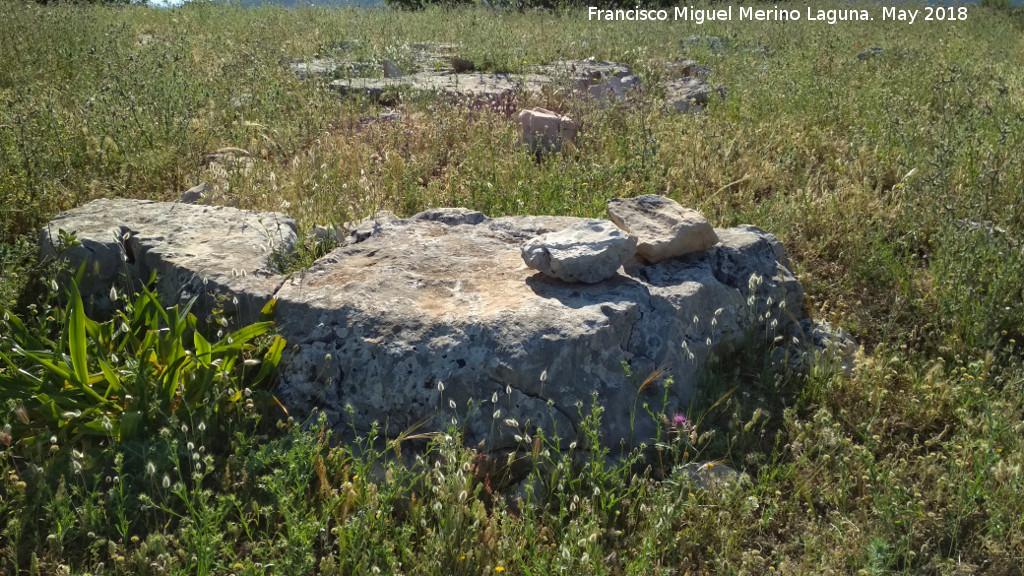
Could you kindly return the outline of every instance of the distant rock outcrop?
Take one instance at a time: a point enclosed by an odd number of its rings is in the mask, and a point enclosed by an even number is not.
[[[521,74],[476,72],[472,61],[450,56],[446,68],[425,66],[408,74],[401,74],[389,61],[385,61],[385,78],[369,77],[352,72],[371,68],[370,64],[328,59],[320,59],[290,64],[291,69],[302,78],[316,75],[331,79],[330,87],[343,95],[361,95],[386,102],[388,94],[405,91],[434,92],[448,97],[495,101],[511,98],[521,92],[541,95],[545,89],[558,88],[606,102],[625,102],[644,86],[628,64],[594,60],[562,60],[547,65],[535,66]],[[668,109],[683,112],[701,109],[713,94],[725,95],[724,88],[711,86],[704,79],[711,70],[692,60],[672,62],[667,67],[671,77],[664,87]]]

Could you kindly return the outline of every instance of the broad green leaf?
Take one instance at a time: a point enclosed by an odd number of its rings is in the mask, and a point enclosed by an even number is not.
[[[86,386],[88,379],[88,364],[86,330],[86,317],[84,311],[84,307],[80,293],[76,283],[70,283],[71,297],[68,314],[68,344],[71,357],[71,361],[75,376],[81,385]]]
[[[271,298],[264,306],[261,311],[258,318],[262,321],[269,321],[273,319],[275,313],[276,303],[276,299]]]
[[[108,387],[104,395],[106,398],[110,398],[111,395],[120,391],[120,380],[110,366],[104,360],[99,360],[100,368],[101,366],[102,373],[108,384]]]
[[[210,364],[212,347],[210,343],[197,331],[194,334],[194,340],[196,357],[200,364],[207,366]]]
[[[240,350],[242,345],[272,329],[274,325],[272,322],[260,322],[245,327],[227,335],[213,346],[213,354],[219,354],[228,350]]]
[[[254,386],[260,384],[267,378],[272,375],[278,366],[284,349],[286,345],[286,341],[278,335],[275,339],[264,356],[260,371],[253,382]]]

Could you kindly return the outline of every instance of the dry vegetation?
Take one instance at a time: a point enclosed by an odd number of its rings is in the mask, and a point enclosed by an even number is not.
[[[256,9],[203,5],[168,10],[3,2],[0,6],[0,297],[0,427],[0,574],[549,574],[1021,574],[1024,561],[1024,192],[1024,15],[971,6],[968,21],[903,24],[643,24],[588,23],[582,13],[509,13],[470,9],[415,12]],[[371,442],[333,447],[322,429],[273,423],[249,402],[217,414],[203,401],[151,410],[151,436],[72,435],[62,414],[27,414],[19,398],[47,369],[17,350],[46,345],[75,357],[74,315],[43,295],[55,268],[35,259],[35,229],[58,212],[104,195],[169,200],[202,180],[213,184],[212,202],[288,212],[305,226],[349,221],[386,207],[404,216],[433,206],[466,206],[488,214],[602,215],[605,198],[658,192],[704,212],[718,227],[750,222],[777,234],[789,249],[813,314],[845,326],[866,346],[854,375],[835,374],[824,364],[807,377],[773,373],[757,354],[717,367],[690,417],[703,416],[693,434],[668,436],[660,463],[650,468],[546,450],[548,439],[538,438],[526,485],[505,486],[502,462],[487,461],[460,446],[456,428],[435,439],[422,459],[402,463]],[[626,105],[604,107],[554,96],[521,100],[569,113],[585,127],[575,148],[538,164],[515,146],[515,119],[460,102],[409,96],[396,122],[372,122],[381,109],[368,101],[337,99],[320,80],[300,81],[284,63],[338,51],[340,41],[354,41],[346,58],[409,63],[414,42],[457,42],[483,68],[515,72],[556,59],[594,57],[631,63],[649,89]],[[701,115],[666,114],[658,97],[666,61],[684,56],[701,59],[730,94]],[[703,490],[683,470],[686,463],[720,461],[744,473],[745,482]],[[729,49],[719,54],[678,42],[693,33],[727,37]],[[114,372],[146,376],[147,348],[142,348]],[[869,45],[885,48],[880,57],[857,59]],[[108,344],[89,340],[90,356]],[[229,376],[241,392],[241,372]]]

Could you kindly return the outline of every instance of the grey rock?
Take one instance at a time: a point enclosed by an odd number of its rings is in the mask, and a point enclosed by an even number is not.
[[[872,46],[858,54],[857,57],[858,59],[863,61],[882,56],[885,50],[881,47],[876,46]]]
[[[598,284],[571,284],[548,278],[524,265],[520,244],[539,233],[555,232],[590,221],[574,217],[508,217],[451,225],[432,217],[377,222],[373,231],[323,257],[309,269],[292,277],[277,293],[278,328],[294,352],[283,369],[277,395],[298,420],[315,408],[323,411],[342,434],[365,434],[375,420],[391,437],[427,417],[426,429],[440,430],[454,417],[472,446],[484,440],[486,452],[520,446],[514,436],[542,428],[549,439],[557,434],[565,445],[574,440],[581,421],[589,412],[594,393],[603,410],[601,434],[609,446],[635,446],[652,438],[657,424],[635,405],[661,410],[665,391],[659,384],[638,393],[637,382],[626,378],[623,361],[640,381],[660,367],[673,377],[664,411],[686,411],[710,354],[724,355],[742,345],[747,334],[768,331],[768,323],[757,318],[770,310],[781,332],[787,321],[779,302],[799,318],[803,289],[779,258],[782,245],[771,235],[753,226],[719,230],[720,243],[706,251],[650,265],[631,259],[619,275]]]
[[[166,305],[199,294],[200,313],[211,308],[214,292],[223,294],[244,322],[252,321],[269,298],[276,298],[278,330],[291,347],[275,394],[299,421],[320,409],[343,437],[366,433],[376,421],[390,438],[426,418],[425,430],[440,430],[454,418],[472,445],[484,442],[484,452],[502,454],[522,448],[521,435],[536,435],[539,428],[565,446],[578,439],[578,431],[593,402],[603,409],[600,433],[607,446],[630,449],[652,438],[658,425],[639,405],[670,414],[686,410],[701,380],[709,355],[727,356],[743,344],[748,334],[792,334],[792,323],[802,320],[803,289],[788,269],[785,251],[775,237],[752,225],[718,230],[719,243],[707,250],[650,265],[634,257],[611,279],[595,284],[569,284],[537,273],[524,264],[521,245],[536,236],[596,222],[578,218],[535,216],[489,219],[469,210],[435,209],[405,220],[384,211],[356,224],[344,243],[307,269],[285,278],[275,274],[273,253],[287,253],[296,241],[294,221],[282,214],[249,212],[228,208],[127,200],[98,200],[61,215],[42,231],[43,252],[55,254],[59,229],[74,231],[83,245],[64,252],[74,265],[85,263],[88,278],[82,288],[92,306],[100,306],[121,273],[137,283],[155,270]],[[638,389],[639,382],[660,369],[673,378],[671,386]]]
[[[642,88],[639,79],[635,76],[631,67],[622,63],[597,61],[592,59],[580,61],[561,61],[545,68],[545,72],[555,78],[567,76],[573,79],[581,92],[601,101],[624,101],[633,91]]]
[[[392,79],[401,78],[405,76],[405,75],[397,65],[393,61],[389,60],[383,60],[383,70],[384,78],[388,78]]]
[[[415,215],[412,219],[415,221],[439,222],[450,226],[463,225],[461,224],[472,225],[479,224],[487,219],[485,215],[477,211],[461,208],[435,208]]]
[[[374,214],[354,223],[347,223],[344,227],[350,231],[347,237],[341,244],[346,245],[360,242],[368,238],[383,228],[382,225],[398,220],[398,217],[389,211],[385,210],[380,210]]]
[[[643,195],[636,198],[607,200],[608,216],[616,225],[637,238],[639,255],[649,262],[654,263],[692,253],[706,250],[718,242],[718,237],[708,220],[695,210],[685,208],[669,198],[657,195]]]
[[[74,233],[82,245],[63,251],[73,270],[85,264],[86,275],[81,289],[92,314],[107,315],[113,310],[108,294],[123,273],[132,283],[147,282],[154,271],[158,276],[158,291],[166,296],[165,305],[184,303],[198,295],[197,314],[206,314],[212,309],[217,293],[226,296],[226,310],[236,312],[242,322],[254,322],[262,308],[285,280],[276,273],[272,261],[274,254],[286,254],[292,251],[297,239],[294,220],[282,214],[250,212],[226,207],[116,199],[100,199],[59,215],[41,231],[41,249],[44,256],[56,255],[59,229]]]
[[[674,79],[666,81],[666,105],[673,110],[681,112],[696,111],[702,110],[713,94],[717,94],[724,99],[726,92],[722,86],[715,87],[698,77],[686,77],[679,79]]]
[[[615,275],[622,264],[634,256],[637,250],[636,238],[622,231],[610,222],[601,219],[582,222],[560,231],[547,233],[525,242],[521,249],[523,259],[528,266],[548,276],[567,282],[581,282],[591,284],[603,281]]]
[[[207,183],[203,182],[183,192],[180,197],[179,202],[189,204],[196,204],[201,202],[210,190],[211,186]]]

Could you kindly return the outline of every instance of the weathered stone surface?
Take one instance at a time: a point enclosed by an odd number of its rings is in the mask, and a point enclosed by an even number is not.
[[[633,447],[652,438],[656,425],[641,406],[669,414],[686,411],[710,354],[729,355],[750,334],[791,334],[790,325],[802,319],[803,290],[789,270],[785,252],[775,237],[752,225],[716,231],[721,241],[708,250],[652,264],[631,258],[614,277],[597,284],[569,284],[535,272],[523,263],[521,245],[535,237],[595,221],[576,218],[533,216],[488,219],[476,211],[438,208],[404,220],[385,212],[357,224],[341,246],[287,280],[273,273],[271,251],[290,248],[295,241],[294,223],[284,215],[213,207],[102,199],[62,215],[43,231],[43,248],[52,254],[59,227],[76,233],[84,246],[67,251],[73,263],[86,262],[93,282],[85,290],[98,306],[122,269],[132,278],[146,278],[155,270],[167,303],[216,289],[238,299],[238,313],[249,322],[271,295],[277,300],[277,324],[290,349],[276,395],[300,421],[319,408],[341,432],[363,434],[377,421],[390,437],[427,418],[426,430],[440,430],[454,417],[473,445],[485,440],[485,450],[516,449],[516,435],[543,428],[546,436],[572,442],[593,401],[603,408],[601,434],[607,445]],[[638,384],[660,368],[673,380],[667,390],[658,384],[639,391]]]
[[[697,211],[685,208],[669,198],[657,195],[644,195],[634,198],[608,200],[607,207],[609,217],[616,225],[637,238],[638,242],[637,253],[647,261],[653,263],[687,254],[706,250],[718,242],[718,236],[706,218]]]
[[[550,277],[569,282],[597,283],[613,277],[622,265],[636,254],[637,246],[636,239],[605,220],[588,220],[562,230],[543,234],[524,243],[521,249],[523,259],[528,266]]]
[[[535,108],[521,111],[518,116],[518,120],[522,133],[520,142],[532,152],[559,152],[565,142],[573,142],[578,132],[578,125],[570,118],[543,108]]]
[[[44,255],[54,255],[60,229],[75,233],[82,245],[64,251],[74,270],[85,262],[87,274],[82,295],[96,314],[110,313],[109,289],[122,273],[135,281],[147,282],[154,271],[159,277],[158,291],[170,298],[164,303],[185,302],[199,294],[198,312],[209,311],[214,301],[208,294],[216,292],[227,296],[226,309],[235,308],[242,321],[250,323],[285,280],[274,271],[272,260],[273,253],[286,254],[292,250],[296,241],[295,222],[283,214],[245,211],[232,208],[118,199],[99,199],[60,215],[41,231],[41,244]],[[232,305],[231,298],[237,298],[237,305]]]
[[[706,251],[648,266],[635,258],[622,269],[624,273],[598,284],[568,284],[537,273],[524,264],[519,247],[527,239],[589,221],[576,218],[534,216],[501,218],[450,225],[433,218],[415,218],[379,223],[361,240],[336,249],[301,274],[294,275],[277,293],[278,327],[295,351],[283,373],[277,395],[297,418],[318,407],[343,431],[366,432],[375,420],[392,436],[427,417],[435,430],[456,417],[472,445],[484,440],[489,450],[514,447],[514,435],[541,427],[550,439],[557,433],[566,444],[575,439],[582,413],[588,415],[593,395],[604,409],[601,432],[609,446],[634,445],[650,439],[656,425],[639,407],[631,424],[632,407],[647,404],[660,411],[664,389],[656,385],[638,393],[637,384],[660,367],[675,379],[668,391],[667,413],[686,410],[709,353],[725,354],[742,343],[749,330],[764,334],[757,317],[769,309],[784,327],[787,316],[780,313],[780,304],[799,317],[803,290],[780,259],[786,257],[775,237],[753,226],[718,231],[722,242]],[[620,363],[627,362],[638,381],[628,380]]]
[[[623,101],[635,90],[641,87],[640,81],[634,74],[630,66],[621,63],[590,60],[582,61],[560,61],[547,68],[547,73],[557,78],[567,76],[575,80],[580,91],[598,100],[611,101]]]
[[[565,60],[535,67],[525,74],[507,74],[472,72],[466,68],[466,61],[456,58],[451,58],[452,70],[435,67],[426,67],[409,74],[372,78],[349,74],[330,83],[331,88],[343,95],[363,95],[375,100],[388,101],[387,95],[404,91],[433,92],[449,97],[496,101],[510,98],[521,92],[538,95],[549,89],[563,89],[575,94],[582,94],[604,102],[627,101],[634,92],[643,86],[628,64],[593,60]],[[683,76],[669,80],[665,85],[666,100],[670,110],[683,111],[702,108],[715,93],[724,98],[725,88],[713,86],[702,80],[711,70],[691,59],[668,64],[670,76]],[[316,60],[306,63],[296,63],[289,66],[302,77],[315,74],[328,77],[339,77],[343,63],[331,60]]]
[[[185,191],[180,195],[179,202],[187,204],[196,204],[200,202],[204,199],[205,195],[209,193],[211,187],[209,183],[203,182]]]
[[[405,75],[402,71],[393,61],[389,60],[383,60],[383,74],[385,78],[392,78],[390,79],[401,78],[405,76]]]
[[[715,87],[698,77],[686,77],[678,79],[674,79],[666,81],[666,105],[671,109],[679,112],[700,111],[709,101],[712,94],[718,94],[720,98],[725,98],[725,90],[721,87]]]
[[[446,70],[426,69],[397,78],[355,78],[341,79],[331,82],[331,88],[343,94],[361,94],[378,99],[390,91],[405,90],[440,93],[450,97],[501,98],[512,96],[521,91],[538,95],[548,86],[556,87],[560,86],[583,93],[602,100],[617,100],[625,98],[631,90],[639,86],[639,82],[628,65],[619,63],[590,60],[573,61],[559,61],[549,65],[535,67],[530,73],[520,74],[481,73],[477,72],[459,73]]]

